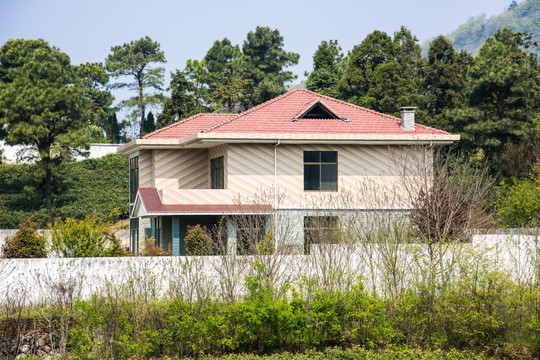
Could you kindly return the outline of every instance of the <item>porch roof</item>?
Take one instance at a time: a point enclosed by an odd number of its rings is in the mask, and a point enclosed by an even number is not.
[[[134,217],[147,217],[169,215],[239,215],[262,214],[269,214],[273,212],[272,206],[268,204],[163,204],[156,188],[139,188],[131,216]]]

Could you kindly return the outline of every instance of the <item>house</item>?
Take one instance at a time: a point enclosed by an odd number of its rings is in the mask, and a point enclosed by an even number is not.
[[[412,208],[411,192],[431,175],[433,146],[459,141],[459,136],[415,123],[414,108],[401,108],[401,119],[380,113],[303,89],[295,89],[239,114],[199,114],[175,123],[121,146],[119,152],[130,155],[131,250],[136,252],[143,236],[154,236],[162,247],[171,247],[174,256],[186,254],[184,239],[189,225],[200,224],[210,229],[220,222],[225,229],[220,236],[229,253],[250,253],[246,238],[255,238],[259,241],[273,231],[273,245],[278,249],[292,249],[299,253],[308,252],[311,243],[317,242],[313,233],[317,226],[326,231],[346,222],[347,216],[353,212],[394,211],[408,211]]]

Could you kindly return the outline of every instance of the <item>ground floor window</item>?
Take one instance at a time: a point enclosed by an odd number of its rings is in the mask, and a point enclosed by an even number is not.
[[[338,230],[338,216],[304,216],[304,254],[310,254],[311,244],[325,244],[336,243],[339,237]]]
[[[130,251],[135,254],[138,253],[139,249],[139,218],[131,218],[130,221]]]
[[[257,253],[258,248],[257,247],[260,242],[266,237],[266,230],[267,216],[259,215],[245,215],[236,217],[237,231],[236,239],[237,247],[237,255],[248,255]]]

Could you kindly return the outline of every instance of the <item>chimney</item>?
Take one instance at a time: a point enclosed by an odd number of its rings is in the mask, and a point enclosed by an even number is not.
[[[399,108],[401,115],[401,121],[400,126],[405,130],[414,130],[415,126],[415,111],[416,107],[401,107]]]

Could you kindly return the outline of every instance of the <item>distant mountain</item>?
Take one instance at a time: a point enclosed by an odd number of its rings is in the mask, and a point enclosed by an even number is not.
[[[518,5],[514,0],[507,10],[500,14],[487,19],[485,14],[475,17],[471,17],[467,22],[463,24],[456,30],[447,36],[453,43],[455,49],[464,49],[474,54],[476,54],[486,38],[491,36],[500,28],[507,27],[515,31],[530,33],[533,35],[533,40],[540,42],[540,0],[528,0]],[[540,55],[540,45],[531,50]]]

